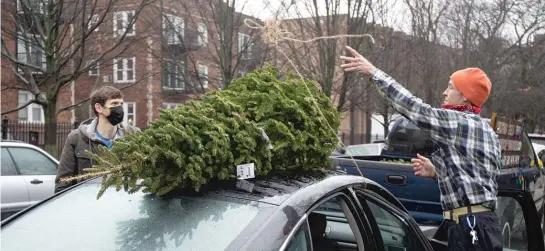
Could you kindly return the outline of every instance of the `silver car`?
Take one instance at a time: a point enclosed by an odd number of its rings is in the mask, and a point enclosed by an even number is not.
[[[11,215],[43,200],[53,195],[54,191],[55,178],[58,165],[58,161],[49,154],[40,148],[30,144],[14,141],[0,141],[1,156],[1,174],[0,178],[1,192],[1,216],[2,220]]]

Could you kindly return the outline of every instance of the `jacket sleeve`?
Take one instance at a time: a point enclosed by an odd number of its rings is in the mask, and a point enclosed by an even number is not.
[[[455,143],[459,124],[458,121],[459,117],[457,112],[443,109],[432,108],[430,105],[424,103],[418,98],[413,95],[406,89],[400,85],[392,78],[382,71],[377,69],[373,75],[372,80],[377,88],[380,95],[388,99],[395,110],[413,122],[420,128],[430,133],[431,137],[440,142],[447,144]]]
[[[62,178],[73,176],[77,174],[77,160],[75,154],[75,149],[77,142],[78,137],[78,133],[77,129],[69,134],[64,145],[61,156],[59,165],[56,176],[55,183],[55,188],[54,193],[57,193],[75,184],[76,182],[66,184],[59,181]]]

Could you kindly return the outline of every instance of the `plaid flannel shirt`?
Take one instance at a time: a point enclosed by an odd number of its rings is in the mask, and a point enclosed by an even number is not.
[[[372,79],[382,96],[388,99],[396,111],[406,117],[422,129],[428,132],[440,149],[432,154],[432,160],[436,168],[437,179],[440,190],[441,205],[444,211],[471,205],[482,205],[492,209],[496,208],[497,192],[497,176],[501,161],[501,153],[499,140],[496,134],[489,124],[478,115],[451,110],[433,108],[416,97],[385,73],[377,69],[373,74]]]

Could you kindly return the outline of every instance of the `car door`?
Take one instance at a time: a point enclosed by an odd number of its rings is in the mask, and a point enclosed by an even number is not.
[[[347,251],[376,250],[376,244],[372,241],[370,233],[366,231],[365,224],[359,216],[358,209],[352,198],[346,193],[338,192],[322,199],[307,211],[304,216],[299,221],[280,250],[301,251],[311,250],[316,251],[343,250]]]
[[[524,161],[525,165],[521,165],[520,169],[523,173],[523,175],[518,175],[525,178],[519,182],[523,185],[523,189],[529,190],[533,198],[539,213],[544,211],[545,205],[545,177],[543,174],[542,167],[539,166],[537,158],[530,140],[527,134],[523,132],[522,137],[522,145],[521,150],[524,156],[530,160],[528,161]]]
[[[357,186],[354,190],[354,194],[358,201],[362,214],[368,219],[371,230],[375,234],[376,242],[379,247],[377,250],[383,250],[387,251],[394,250],[415,250],[432,251],[433,249],[431,245],[414,220],[407,212],[399,207],[394,205],[377,193]]]
[[[54,193],[54,184],[56,175],[57,165],[56,163],[40,151],[31,148],[21,147],[10,147],[9,150],[16,166],[23,177],[28,188],[30,204],[32,205],[53,195]]]
[[[505,223],[501,225],[504,241],[504,250],[545,250],[545,235],[542,229],[541,222],[541,216],[538,212],[532,194],[526,190],[516,190],[500,189],[498,192],[498,199],[496,213],[500,219],[508,219],[501,221]]]
[[[0,184],[1,192],[1,204],[2,220],[8,216],[29,206],[29,193],[23,176],[20,176],[18,171],[7,149],[2,147],[0,155],[1,161],[1,180]]]

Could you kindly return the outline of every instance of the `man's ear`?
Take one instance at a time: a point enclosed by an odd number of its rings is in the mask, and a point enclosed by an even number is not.
[[[99,103],[95,103],[94,106],[94,108],[95,112],[100,113],[102,113],[102,108],[100,104]]]
[[[464,95],[463,97],[463,102],[468,105],[471,105],[471,103]]]

